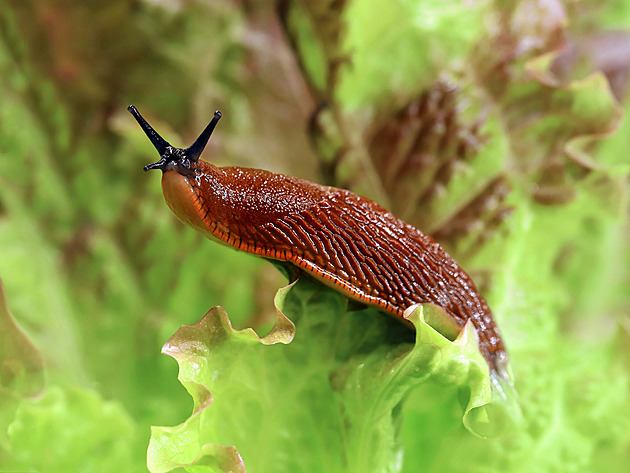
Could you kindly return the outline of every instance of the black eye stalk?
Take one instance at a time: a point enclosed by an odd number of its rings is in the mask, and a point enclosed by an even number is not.
[[[222,115],[220,111],[215,111],[213,118],[204,130],[192,145],[187,148],[176,148],[172,146],[157,133],[140,114],[134,105],[130,105],[127,110],[132,114],[147,136],[157,150],[161,158],[160,160],[144,167],[144,172],[154,169],[158,169],[164,172],[173,170],[185,175],[190,173],[191,169],[191,163],[196,162],[202,153],[213,131]]]

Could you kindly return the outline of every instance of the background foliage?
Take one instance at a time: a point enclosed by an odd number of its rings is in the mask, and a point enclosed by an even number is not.
[[[194,403],[177,379],[177,363],[158,352],[180,325],[196,323],[213,304],[225,306],[235,327],[255,326],[263,334],[275,316],[272,295],[283,280],[268,264],[209,243],[174,220],[163,203],[157,175],[143,175],[141,168],[156,157],[125,107],[131,102],[174,145],[190,144],[218,107],[225,115],[204,156],[217,164],[259,167],[349,188],[370,197],[437,238],[471,274],[490,301],[508,346],[525,419],[516,434],[493,440],[478,439],[462,428],[457,392],[436,385],[412,392],[399,422],[400,437],[387,471],[619,471],[630,462],[630,409],[628,187],[630,132],[622,110],[628,108],[628,72],[630,64],[630,8],[626,1],[409,1],[363,0],[327,2],[145,1],[3,0],[0,15],[0,269],[9,306],[0,308],[0,471],[144,471],[151,425],[179,425],[190,415]],[[268,471],[270,462],[283,460],[281,447],[270,453],[259,447],[249,471]],[[321,445],[317,458],[344,456]],[[335,295],[321,296],[336,308]],[[314,441],[305,431],[301,446]],[[165,459],[154,470],[171,468]]]

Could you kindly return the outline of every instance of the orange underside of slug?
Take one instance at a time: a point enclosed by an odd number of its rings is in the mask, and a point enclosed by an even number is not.
[[[410,322],[402,318],[404,311],[393,305],[363,292],[334,274],[324,270],[289,250],[277,250],[264,247],[251,242],[247,242],[230,232],[218,222],[214,222],[203,217],[204,211],[200,200],[186,177],[174,171],[170,171],[163,174],[162,181],[162,189],[167,205],[180,220],[198,230],[205,236],[210,239],[242,251],[263,257],[284,261],[289,261],[296,265],[321,282],[334,288],[350,298],[376,306],[387,312],[400,318],[405,323],[412,326]],[[452,327],[447,327],[447,331],[454,331],[458,326],[453,322]]]
[[[186,177],[174,171],[170,171],[163,174],[161,184],[166,203],[173,213],[183,222],[201,231],[206,234],[203,221],[201,218],[196,205],[196,196]]]

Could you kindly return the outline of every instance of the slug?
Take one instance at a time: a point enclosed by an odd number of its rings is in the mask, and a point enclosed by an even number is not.
[[[491,371],[504,377],[507,353],[489,307],[471,279],[435,240],[399,219],[373,201],[343,189],[324,186],[305,180],[261,170],[236,167],[217,167],[199,158],[221,116],[219,110],[194,143],[186,149],[174,148],[147,123],[132,104],[128,109],[160,154],[160,160],[144,167],[145,171],[157,168],[163,172],[161,184],[166,203],[178,218],[211,239],[249,253],[291,264],[352,299],[374,306],[408,323],[403,317],[405,309],[417,303],[433,303],[444,310],[455,328],[461,328],[470,319],[478,333],[480,349],[487,361]]]

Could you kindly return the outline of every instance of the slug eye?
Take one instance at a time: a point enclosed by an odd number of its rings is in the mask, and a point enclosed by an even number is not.
[[[222,115],[220,111],[215,111],[214,116],[208,125],[192,145],[187,148],[176,148],[172,146],[155,131],[141,115],[134,105],[130,105],[127,110],[132,114],[160,155],[160,160],[144,167],[144,171],[148,171],[152,169],[159,169],[164,172],[171,171],[176,171],[183,175],[187,175],[194,171],[192,167],[192,163],[198,160],[212,133]]]

